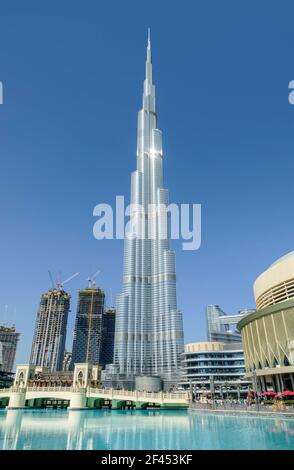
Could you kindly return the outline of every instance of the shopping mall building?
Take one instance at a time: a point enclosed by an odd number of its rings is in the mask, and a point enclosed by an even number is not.
[[[250,381],[244,378],[245,372],[243,348],[241,343],[209,342],[198,342],[190,343],[185,345],[185,351],[182,355],[182,379],[179,385],[186,389],[192,388],[196,398],[206,393],[212,393],[219,398],[242,398],[246,397],[250,386]]]
[[[246,378],[257,380],[257,387],[259,391],[282,391],[287,389],[294,391],[294,251],[279,259],[257,278],[254,284],[254,293],[256,305],[256,312],[248,315],[238,322],[238,328],[241,332],[245,358]]]

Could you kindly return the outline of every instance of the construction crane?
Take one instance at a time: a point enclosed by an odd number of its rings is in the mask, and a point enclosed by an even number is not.
[[[81,273],[78,272],[74,274],[65,280],[63,281],[58,282],[57,284],[57,288],[61,290],[63,290],[63,286]]]
[[[63,285],[70,281],[81,273],[78,272],[76,273],[71,276],[63,281],[57,281],[57,283],[55,283],[51,272],[49,269],[48,271],[52,286],[52,289],[63,290]]]
[[[95,279],[100,272],[100,270],[97,270],[92,276],[88,277],[87,282],[88,280],[88,286],[89,290],[90,288],[94,288],[96,287],[96,283]]]

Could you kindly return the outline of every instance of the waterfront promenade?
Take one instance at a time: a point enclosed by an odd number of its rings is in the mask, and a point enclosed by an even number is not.
[[[229,401],[228,402],[224,401],[223,403],[194,403],[196,402],[190,403],[189,407],[189,411],[210,413],[229,414],[233,414],[237,413],[264,416],[278,416],[289,417],[294,418],[294,402],[293,406],[277,407],[279,406],[259,403],[260,404],[236,403]]]

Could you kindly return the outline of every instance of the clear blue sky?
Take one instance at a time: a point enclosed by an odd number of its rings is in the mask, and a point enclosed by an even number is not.
[[[0,307],[8,303],[11,316],[15,307],[17,312],[17,328],[22,333],[16,362],[27,362],[40,294],[50,287],[47,269],[66,277],[79,270],[82,274],[67,285],[72,301],[67,344],[70,349],[78,288],[85,286],[88,273],[101,268],[98,282],[108,295],[111,287],[115,295],[121,289],[123,241],[97,241],[92,237],[93,207],[100,202],[114,202],[116,195],[130,195],[130,172],[135,169],[136,131],[137,112],[141,104],[147,27],[151,26],[154,76],[157,87],[159,126],[163,131],[165,155],[165,186],[169,189],[171,202],[201,203],[203,212],[202,247],[196,252],[182,251],[178,243],[173,245],[177,252],[178,306],[184,311],[185,341],[205,339],[204,309],[207,304],[218,303],[229,313],[254,305],[252,286],[254,279],[275,259],[293,249],[294,106],[288,104],[288,82],[294,78],[294,6],[292,1],[153,1],[91,1],[51,2],[2,0],[0,4],[0,78],[4,87],[4,103],[0,108],[0,194],[1,227],[0,234]]]

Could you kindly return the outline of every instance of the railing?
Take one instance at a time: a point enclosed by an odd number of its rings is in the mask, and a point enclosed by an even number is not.
[[[253,404],[239,403],[227,402],[219,403],[217,402],[213,403],[209,402],[209,403],[194,402],[190,404],[190,409],[201,410],[229,411],[244,412],[265,412],[290,413],[294,414],[294,405],[289,405],[284,408],[276,409],[273,408],[273,405],[269,405],[258,403],[260,404]]]
[[[72,387],[55,386],[49,387],[39,387],[33,386],[35,387],[27,387],[26,391],[29,392],[71,392],[73,391]]]
[[[24,392],[27,390],[23,387],[17,386],[13,386],[8,389],[10,393],[11,392]]]
[[[131,397],[137,399],[143,398],[148,401],[157,400],[180,400],[189,401],[189,394],[186,392],[150,392],[136,391],[108,389],[104,389],[90,388],[88,393],[99,395],[113,397]]]

